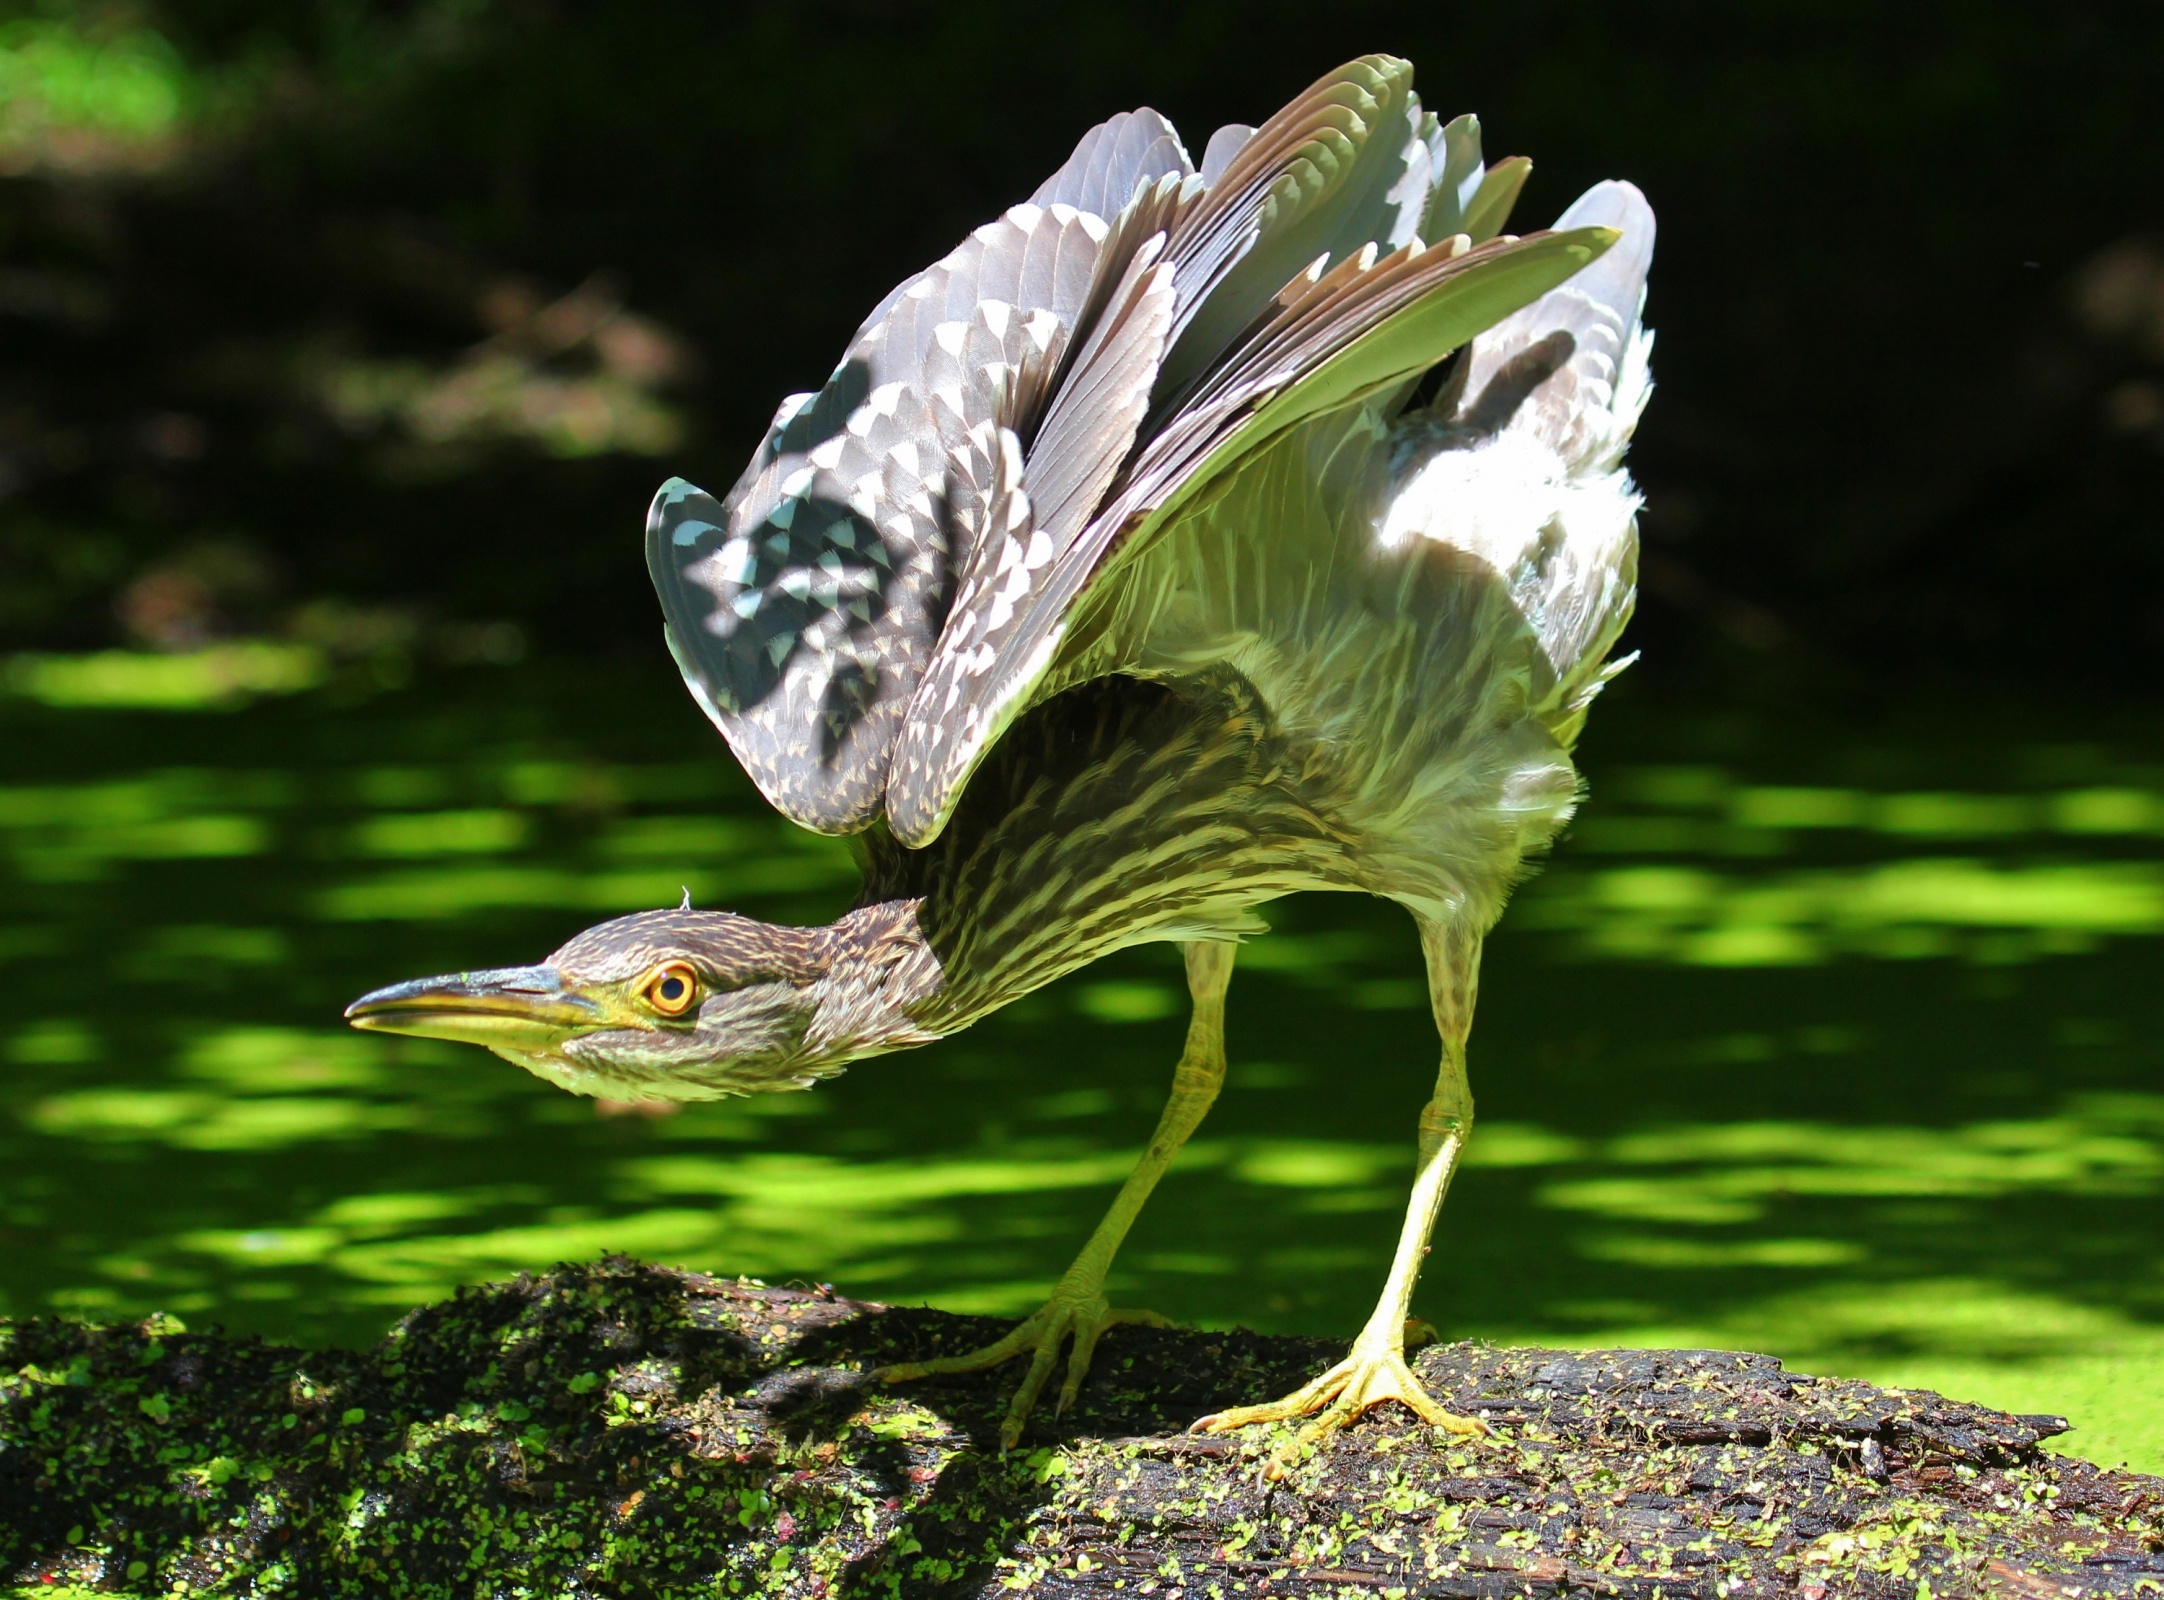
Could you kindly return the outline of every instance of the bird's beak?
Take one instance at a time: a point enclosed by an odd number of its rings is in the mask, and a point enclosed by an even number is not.
[[[599,1006],[583,996],[566,990],[557,969],[544,965],[465,973],[414,980],[379,989],[353,1002],[343,1014],[356,1028],[478,1044],[488,1048],[530,1052],[552,1049],[576,1033],[607,1025]]]

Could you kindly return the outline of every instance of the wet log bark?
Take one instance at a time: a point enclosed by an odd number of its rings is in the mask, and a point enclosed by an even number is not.
[[[105,1327],[38,1319],[0,1327],[0,1584],[149,1593],[454,1596],[1378,1596],[2080,1596],[2164,1591],[2164,1480],[2102,1469],[2039,1449],[2064,1421],[2007,1415],[1929,1394],[1791,1374],[1770,1356],[1704,1351],[1564,1351],[1453,1344],[1424,1351],[1417,1364],[1432,1393],[1493,1427],[1490,1440],[1450,1440],[1389,1407],[1273,1479],[1264,1470],[1286,1435],[1203,1439],[1182,1431],[1198,1414],[1286,1391],[1340,1353],[1317,1340],[1125,1328],[1108,1335],[1074,1414],[1040,1421],[1022,1449],[1001,1457],[993,1442],[1013,1372],[882,1391],[864,1373],[882,1363],[974,1347],[999,1323],[608,1261],[472,1290],[412,1314],[374,1350],[313,1352],[181,1330],[168,1319]]]

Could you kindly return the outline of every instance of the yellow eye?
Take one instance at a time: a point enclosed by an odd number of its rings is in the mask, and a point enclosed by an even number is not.
[[[670,962],[656,969],[645,985],[644,994],[650,1005],[664,1016],[675,1017],[684,1014],[696,1003],[699,993],[697,974],[689,965],[679,962]]]

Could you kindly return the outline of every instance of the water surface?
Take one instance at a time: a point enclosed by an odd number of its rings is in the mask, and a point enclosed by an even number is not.
[[[849,854],[770,815],[670,679],[645,668],[482,668],[388,691],[257,661],[226,702],[215,671],[108,660],[96,669],[19,663],[0,707],[0,950],[10,999],[0,1031],[0,1313],[177,1314],[297,1341],[366,1341],[407,1307],[472,1281],[606,1251],[974,1311],[1026,1311],[1066,1263],[1148,1133],[1180,1044],[1185,999],[1170,948],[1128,952],[935,1047],[868,1063],[813,1092],[614,1120],[475,1049],[351,1033],[337,1014],[362,989],[425,972],[535,959],[587,922],[680,897],[780,920],[825,919],[849,899]],[[1472,1054],[1481,1118],[1418,1303],[1449,1335],[1572,1343],[1683,1342],[1771,1349],[1795,1364],[2077,1417],[2076,1451],[2164,1469],[2163,769],[2153,728],[2095,712],[2027,724],[1930,705],[1848,726],[1671,710],[1614,695],[1583,751],[1593,801],[1491,942]],[[1232,996],[1229,1090],[1132,1235],[1114,1293],[1188,1321],[1348,1335],[1364,1317],[1388,1258],[1435,1054],[1410,923],[1385,904],[1314,896],[1272,908],[1273,933],[1244,949]]]

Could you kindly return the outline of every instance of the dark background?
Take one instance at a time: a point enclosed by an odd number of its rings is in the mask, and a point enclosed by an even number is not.
[[[1639,181],[1662,217],[1651,307],[1659,388],[1633,459],[1649,495],[1638,681],[1687,693],[1870,698],[1895,681],[2104,696],[2144,688],[2164,634],[2164,9],[2151,4],[1311,4],[953,5],[146,0],[144,5],[0,9],[17,39],[57,26],[153,53],[183,86],[182,116],[162,134],[24,136],[20,105],[0,191],[0,649],[183,648],[226,633],[299,633],[341,651],[654,653],[657,621],[638,552],[644,502],[668,472],[726,489],[781,394],[815,386],[881,293],[1033,187],[1091,122],[1139,102],[1171,114],[1196,153],[1219,122],[1256,121],[1339,60],[1372,49],[1410,56],[1432,109],[1482,115],[1489,154],[1536,158],[1515,225],[1538,226],[1599,176]]]

